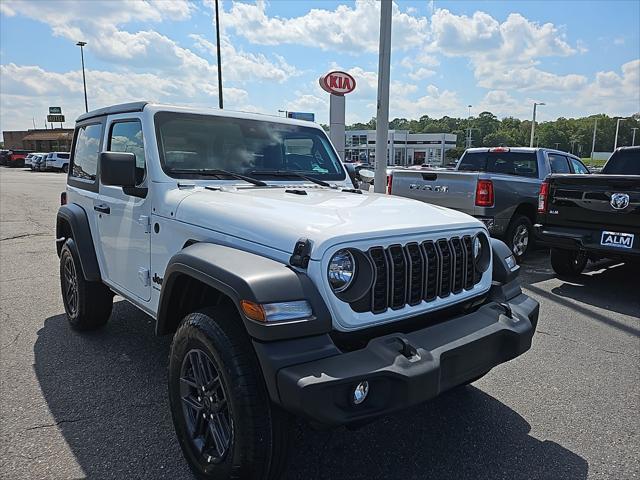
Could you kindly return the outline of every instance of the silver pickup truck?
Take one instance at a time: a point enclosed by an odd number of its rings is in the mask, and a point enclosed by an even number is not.
[[[464,212],[484,221],[492,236],[503,239],[511,249],[518,260],[524,256],[533,239],[533,230],[540,187],[543,179],[550,173],[589,173],[588,169],[577,157],[562,151],[540,148],[519,148],[498,147],[494,148],[474,148],[466,150],[453,170],[420,170],[402,169],[393,171],[389,182],[391,194],[414,199]]]

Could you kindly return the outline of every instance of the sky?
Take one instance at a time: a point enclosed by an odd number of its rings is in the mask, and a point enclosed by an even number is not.
[[[536,115],[540,121],[602,113],[625,116],[640,112],[640,0],[609,1],[458,1],[397,1],[393,4],[390,118],[467,117],[469,104],[473,116],[488,110],[500,117],[531,118],[532,102],[545,102]],[[86,41],[85,55],[89,109],[130,101],[146,100],[164,103],[218,107],[214,0],[110,0],[106,1],[0,0],[0,131],[43,127],[48,106],[62,106],[68,125],[85,110],[78,40]],[[278,115],[278,110],[314,112],[319,123],[328,123],[328,94],[319,88],[318,77],[334,68],[347,71],[356,78],[357,89],[346,97],[346,124],[372,119],[376,113],[379,24],[379,4],[374,1],[309,1],[279,0],[247,2],[221,0],[220,24],[225,108]]]

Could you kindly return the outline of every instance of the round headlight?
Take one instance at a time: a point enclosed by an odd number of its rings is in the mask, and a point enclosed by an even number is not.
[[[473,254],[474,262],[476,262],[477,263],[480,258],[482,254],[482,243],[478,235],[476,235],[473,240]]]
[[[341,292],[347,289],[355,277],[356,267],[355,261],[353,255],[347,250],[340,250],[334,254],[329,263],[328,272],[328,280],[333,291],[337,293]]]

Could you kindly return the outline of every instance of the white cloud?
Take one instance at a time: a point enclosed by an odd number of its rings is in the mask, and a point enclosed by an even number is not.
[[[563,32],[551,23],[540,24],[529,20],[517,13],[510,14],[502,24],[485,12],[475,12],[471,17],[464,15],[456,15],[445,9],[438,9],[432,17],[431,43],[428,47],[430,51],[437,51],[449,56],[462,56],[470,59],[479,86],[492,89],[571,91],[588,83],[586,77],[574,74],[560,75],[544,71],[537,67],[541,57],[568,56],[585,50],[585,46],[572,47],[567,41]]]
[[[226,28],[230,28],[254,44],[270,45],[295,44],[359,55],[362,51],[377,52],[379,39],[379,29],[380,7],[379,2],[372,0],[356,0],[353,7],[341,5],[332,10],[314,8],[302,16],[290,18],[271,17],[266,14],[266,2],[261,0],[253,4],[234,2],[230,10],[223,13],[221,21]],[[412,11],[403,11],[394,3],[393,8],[392,45],[400,50],[420,46],[426,41],[428,22],[426,18],[414,16]]]
[[[2,80],[0,91],[0,121],[2,129],[22,129],[32,125],[31,116],[41,114],[51,104],[64,105],[67,122],[71,122],[84,111],[82,78],[80,70],[61,73],[47,71],[37,66],[21,66],[11,63],[0,67],[0,76]],[[115,72],[87,70],[87,85],[90,108],[98,108],[112,104],[142,100],[171,103],[217,106],[217,84],[215,76],[197,80],[192,77],[175,75],[157,75],[149,73]],[[230,87],[224,89],[225,103],[229,108],[239,110],[250,110],[249,97],[246,91],[239,88]]]
[[[590,114],[599,113],[605,113],[613,115],[628,115],[640,112],[640,58],[626,63],[621,66],[620,73],[612,71],[602,71],[597,73],[594,81],[585,86],[572,98],[565,101],[566,106],[578,107]]]
[[[408,96],[403,96],[397,97],[390,102],[390,117],[414,118],[418,118],[424,115],[432,117],[438,117],[446,115],[454,116],[456,112],[462,111],[463,105],[456,92],[448,90],[441,90],[434,85],[428,85],[425,90],[425,94],[415,99]]]
[[[423,80],[432,76],[436,74],[435,70],[429,69],[422,67],[421,67],[409,73],[408,72],[408,77],[413,80],[418,81]]]
[[[287,63],[283,57],[275,55],[276,61],[272,63],[265,55],[249,53],[237,50],[228,39],[223,37],[221,40],[221,56],[223,60],[223,71],[224,77],[241,83],[251,80],[260,79],[274,80],[280,83],[287,80],[291,77],[301,74],[295,67]],[[201,35],[193,34],[189,36],[194,40],[196,47],[216,58],[217,54],[216,49],[216,45],[209,41]]]

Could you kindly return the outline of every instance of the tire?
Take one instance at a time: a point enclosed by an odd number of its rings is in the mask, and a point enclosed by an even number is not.
[[[84,331],[97,329],[107,323],[111,313],[113,304],[113,294],[110,289],[100,282],[88,282],[83,275],[76,246],[73,239],[69,239],[62,248],[60,258],[60,277],[62,296],[65,310],[70,326],[75,330]]]
[[[588,259],[586,254],[578,250],[569,250],[554,248],[552,248],[550,257],[553,270],[560,276],[569,277],[580,275],[586,266]]]
[[[505,242],[513,253],[518,263],[520,263],[530,249],[533,242],[533,228],[531,220],[527,217],[523,215],[518,215],[512,219],[507,229],[505,236]]]
[[[68,164],[64,164],[61,169],[62,172],[66,174],[67,172],[68,174]]]
[[[258,362],[247,334],[234,308],[215,307],[187,315],[175,334],[170,352],[168,378],[170,407],[177,436],[185,458],[196,477],[200,479],[279,479],[285,465],[291,421],[289,416],[270,401]],[[199,395],[206,378],[218,378],[211,388]],[[217,431],[220,442],[214,443],[212,432]],[[210,417],[204,425],[200,419],[202,414]],[[200,379],[192,366],[199,365]]]

